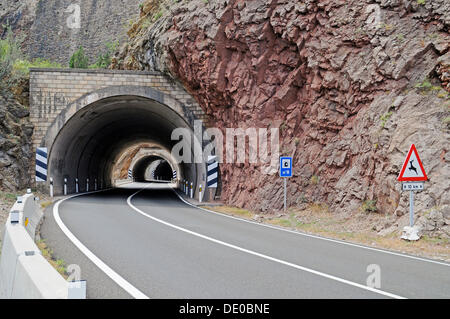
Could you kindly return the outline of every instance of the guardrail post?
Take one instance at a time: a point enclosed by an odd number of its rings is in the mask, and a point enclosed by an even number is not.
[[[50,179],[50,197],[53,198],[54,196],[53,182],[53,178],[51,176]]]
[[[76,193],[79,193],[79,189],[78,178],[75,178],[76,186],[75,184],[76,188]]]
[[[67,195],[67,178],[64,178],[64,195]]]

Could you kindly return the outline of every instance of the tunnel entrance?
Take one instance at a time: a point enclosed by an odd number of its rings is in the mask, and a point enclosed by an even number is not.
[[[132,174],[134,181],[141,182],[148,182],[161,181],[168,182],[172,181],[173,177],[173,171],[175,170],[166,159],[156,156],[149,156],[142,158],[136,162],[132,171]]]
[[[95,185],[101,188],[114,186],[113,176],[117,161],[126,150],[136,145],[144,143],[154,145],[158,145],[158,149],[170,155],[172,147],[179,141],[171,141],[171,133],[176,128],[187,128],[192,130],[186,119],[166,105],[152,99],[140,96],[120,95],[101,99],[93,102],[76,111],[64,125],[60,128],[51,148],[49,156],[49,176],[53,178],[55,194],[62,194],[65,178],[67,181],[68,193],[74,193],[76,189],[77,178],[79,191],[93,190]],[[171,181],[173,170],[177,169],[177,178],[191,180],[196,184],[205,177],[205,164],[185,163],[176,163],[177,167],[173,164],[175,160],[169,156],[148,156],[141,159],[134,165],[133,176],[140,181],[149,181],[148,170],[151,164],[158,160],[153,172],[158,179]]]

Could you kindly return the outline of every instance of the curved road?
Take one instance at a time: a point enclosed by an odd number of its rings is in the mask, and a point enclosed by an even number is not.
[[[56,254],[67,262],[79,264],[82,270],[82,278],[88,281],[88,298],[128,298],[137,297],[162,298],[450,298],[450,264],[383,251],[375,249],[264,226],[195,208],[180,200],[173,190],[164,184],[143,184],[133,183],[124,188],[82,195],[64,200],[46,212],[46,218],[41,233]],[[380,270],[380,288],[370,288],[366,283],[374,268]],[[67,236],[68,231],[101,263],[90,260]],[[61,230],[61,224],[67,228],[66,233]]]

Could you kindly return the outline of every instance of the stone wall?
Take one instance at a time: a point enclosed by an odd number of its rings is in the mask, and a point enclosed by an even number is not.
[[[67,65],[70,57],[77,48],[83,46],[90,59],[90,63],[94,63],[96,58],[105,48],[105,43],[118,40],[123,43],[129,24],[139,16],[139,0],[110,0],[106,1],[92,0],[26,0],[22,1],[10,0],[0,0],[0,35],[4,34],[3,24],[9,23],[16,34],[21,34],[25,37],[24,50],[30,58],[44,58]],[[66,21],[76,13],[73,8],[77,5],[80,9],[80,28],[74,28],[72,23]]]

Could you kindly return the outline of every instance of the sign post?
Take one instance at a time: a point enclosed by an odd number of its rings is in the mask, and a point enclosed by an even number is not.
[[[292,177],[292,157],[280,157],[280,177],[284,177],[284,211],[286,211],[287,207],[287,179],[288,177]]]
[[[414,144],[412,144],[408,153],[405,160],[400,173],[397,180],[402,182],[402,190],[406,191],[410,190],[410,211],[409,209],[410,217],[410,227],[413,227],[414,221],[414,191],[423,190],[424,188],[424,181],[428,180],[426,173],[424,169],[418,153],[416,148]]]

